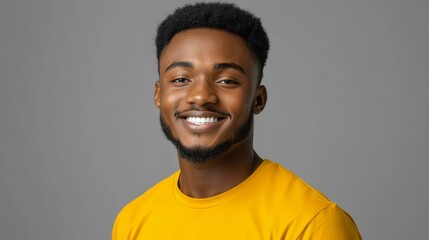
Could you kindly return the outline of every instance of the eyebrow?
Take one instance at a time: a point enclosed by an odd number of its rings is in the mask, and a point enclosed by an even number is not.
[[[192,68],[194,67],[192,63],[191,62],[179,61],[178,62],[174,62],[168,66],[164,72],[166,72],[172,69],[173,68],[177,67]]]
[[[229,63],[220,63],[214,64],[214,67],[212,67],[216,70],[222,70],[231,68],[239,71],[244,74],[246,74],[243,68],[238,64],[231,62]],[[194,68],[194,66],[191,62],[181,61],[176,61],[178,62],[174,62],[168,66],[164,72],[166,72],[172,69],[173,68],[177,67],[190,68]]]
[[[214,65],[214,69],[221,70],[231,68],[239,71],[244,74],[246,74],[244,70],[239,64],[233,63],[218,63]]]

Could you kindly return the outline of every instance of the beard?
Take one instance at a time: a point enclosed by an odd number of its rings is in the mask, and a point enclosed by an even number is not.
[[[245,122],[240,126],[234,136],[230,139],[224,142],[212,147],[195,146],[191,147],[187,147],[182,144],[179,139],[175,138],[172,133],[170,126],[164,121],[162,114],[160,114],[160,122],[162,130],[168,140],[172,142],[176,146],[179,156],[192,162],[195,163],[201,164],[206,162],[212,160],[221,155],[225,152],[233,145],[245,139],[250,133],[253,127],[253,109],[249,115]]]

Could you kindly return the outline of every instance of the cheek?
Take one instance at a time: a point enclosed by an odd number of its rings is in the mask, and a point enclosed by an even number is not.
[[[161,106],[162,106],[166,109],[173,110],[177,108],[181,101],[186,95],[186,94],[169,90],[165,90],[161,92]]]
[[[229,111],[233,114],[236,119],[245,120],[248,118],[248,115],[253,105],[253,101],[252,100],[249,96],[249,94],[236,94],[235,96],[231,96],[224,98],[224,100],[225,106],[229,106],[228,112]]]
[[[179,100],[177,95],[171,94],[166,94],[165,101],[167,105],[171,107],[175,107],[175,106]]]

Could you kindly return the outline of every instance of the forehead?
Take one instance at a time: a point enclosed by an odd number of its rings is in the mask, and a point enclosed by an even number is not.
[[[252,52],[248,47],[244,39],[237,35],[226,31],[214,29],[202,28],[195,28],[177,33],[163,51],[160,57],[160,71],[163,72],[167,66],[174,62],[181,61],[185,61],[193,63],[196,67],[220,63],[237,63],[248,71],[245,71],[256,76],[257,72],[257,62]]]

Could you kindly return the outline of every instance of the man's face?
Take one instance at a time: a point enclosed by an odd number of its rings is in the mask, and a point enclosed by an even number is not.
[[[161,125],[165,134],[176,145],[182,157],[199,162],[210,159],[243,144],[251,144],[251,138],[249,134],[252,130],[252,123],[255,100],[261,91],[257,91],[258,65],[245,41],[237,35],[220,30],[200,28],[183,31],[175,35],[163,52],[160,59],[160,77],[155,86],[155,103],[160,110]]]

